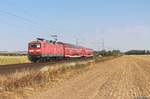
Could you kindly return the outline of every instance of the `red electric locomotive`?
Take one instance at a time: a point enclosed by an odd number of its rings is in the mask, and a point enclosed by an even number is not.
[[[79,46],[76,46],[71,44],[59,42],[54,41],[50,41],[43,39],[38,38],[36,41],[33,41],[29,43],[28,52],[29,59],[33,62],[42,61],[46,61],[51,59],[70,58],[75,58],[79,57],[77,58],[86,57],[92,57],[93,55],[93,51],[90,49]]]

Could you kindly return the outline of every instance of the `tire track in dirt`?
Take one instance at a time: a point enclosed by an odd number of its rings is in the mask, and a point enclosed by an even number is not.
[[[144,59],[145,58],[141,59],[144,61],[140,61],[140,59],[137,59],[136,62],[136,66],[137,66],[140,73],[140,76],[139,73],[136,77],[137,80],[140,80],[134,84],[136,84],[141,87],[139,87],[139,88],[142,94],[142,96],[149,97],[150,99],[150,60]]]
[[[149,96],[150,95],[149,90],[150,88],[148,82],[150,81],[148,76],[147,78],[146,75],[146,74],[141,67],[142,66],[137,64],[139,60],[138,61],[133,58],[129,58],[125,61],[127,62],[123,65],[121,66],[120,64],[120,71],[118,71],[109,79],[107,81],[104,86],[100,89],[99,90],[99,94],[93,99],[135,99],[142,98],[147,99]],[[111,92],[110,90],[111,88]]]

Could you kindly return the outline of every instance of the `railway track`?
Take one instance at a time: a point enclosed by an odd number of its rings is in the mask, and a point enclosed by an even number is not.
[[[30,63],[16,64],[2,65],[0,65],[0,74],[7,74],[12,73],[18,71],[24,70],[28,69],[28,70],[32,69],[36,69],[34,70],[39,69],[47,65],[51,66],[52,65],[57,64],[61,64],[67,62],[69,63],[70,62],[86,61],[92,59],[90,58],[86,59],[71,59],[59,60],[55,60],[48,62],[34,63]]]
[[[24,63],[22,64],[18,64],[4,65],[0,65],[0,74],[4,74],[14,72],[17,70],[20,70],[25,69],[23,70],[27,69],[31,69],[37,67],[35,68],[49,64],[47,63]]]

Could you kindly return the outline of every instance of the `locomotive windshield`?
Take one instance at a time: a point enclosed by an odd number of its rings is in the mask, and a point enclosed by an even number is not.
[[[29,47],[32,48],[40,48],[40,44],[30,44]]]

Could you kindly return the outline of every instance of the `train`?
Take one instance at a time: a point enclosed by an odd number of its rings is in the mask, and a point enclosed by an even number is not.
[[[94,56],[93,51],[92,49],[84,47],[71,44],[62,42],[58,42],[50,40],[46,40],[42,38],[37,38],[36,40],[29,42],[28,47],[28,56],[30,61],[33,62],[40,62],[47,61],[55,59],[62,59],[79,58],[89,58]]]

